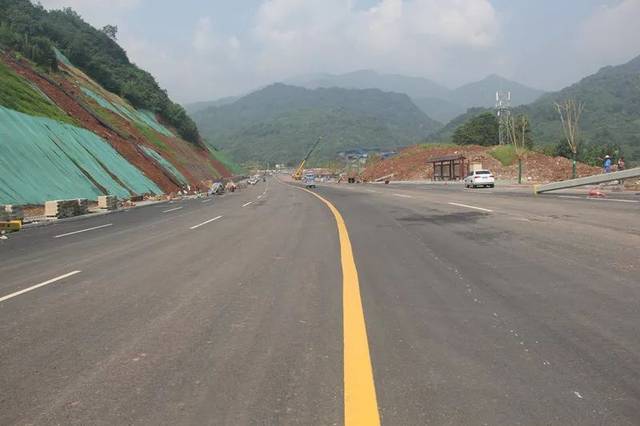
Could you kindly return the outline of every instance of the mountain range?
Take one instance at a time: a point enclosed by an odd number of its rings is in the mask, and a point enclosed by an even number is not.
[[[440,84],[428,79],[420,77],[412,77],[394,74],[384,74],[369,70],[363,70],[342,74],[318,74],[296,77],[286,81],[286,83],[307,88],[335,87],[356,89],[375,88],[385,91],[407,94],[420,109],[432,118],[445,124],[471,107],[494,107],[496,91],[511,91],[512,101],[514,106],[531,103],[540,97],[544,92],[494,74],[490,75],[479,81],[469,83],[454,89],[450,89]]]
[[[319,137],[325,138],[314,154],[315,159],[334,159],[338,151],[355,147],[372,148],[391,148],[417,143],[441,127],[440,123],[430,118],[415,105],[407,95],[372,89],[321,88],[312,90],[278,83],[252,93],[228,104],[208,107],[192,114],[207,143],[212,147],[226,151],[235,159],[241,161],[297,162],[304,156],[308,147]]]

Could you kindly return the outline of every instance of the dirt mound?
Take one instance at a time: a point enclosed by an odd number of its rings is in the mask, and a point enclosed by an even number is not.
[[[386,160],[381,160],[367,167],[362,174],[363,179],[370,181],[393,173],[393,180],[428,180],[433,178],[433,167],[427,164],[427,159],[448,155],[460,154],[466,157],[469,161],[481,163],[484,168],[490,169],[499,180],[516,181],[518,174],[517,162],[509,166],[504,166],[489,153],[493,147],[471,146],[431,146],[419,145],[404,149],[396,156]],[[551,157],[535,152],[529,152],[523,160],[523,181],[531,183],[543,183],[569,179],[572,172],[572,161],[563,157]],[[577,170],[579,176],[587,176],[602,173],[600,168],[578,163]]]

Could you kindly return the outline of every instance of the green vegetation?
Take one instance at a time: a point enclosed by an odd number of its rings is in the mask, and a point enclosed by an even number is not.
[[[496,145],[498,141],[499,126],[495,114],[490,112],[486,112],[475,116],[458,127],[453,134],[452,140],[455,144],[462,145],[476,145],[487,146]]]
[[[74,120],[53,104],[27,81],[20,77],[1,62],[0,63],[0,105],[21,112],[31,115],[45,117],[72,124],[76,124]]]
[[[506,145],[497,146],[490,151],[489,154],[496,159],[501,162],[502,166],[509,166],[513,164],[517,159],[516,148],[510,144]]]
[[[532,127],[533,136],[537,144],[556,145],[562,137],[562,129],[558,113],[553,104],[570,98],[585,103],[585,109],[580,121],[582,152],[582,159],[592,164],[599,155],[597,147],[613,152],[618,149],[628,162],[640,162],[640,56],[623,65],[605,67],[595,74],[585,78],[579,82],[560,91],[546,95],[530,105],[518,108],[516,112],[524,112],[529,116]],[[562,153],[561,149],[555,152]]]
[[[125,51],[114,41],[115,33],[96,29],[82,20],[80,16],[70,8],[52,11],[47,11],[40,5],[34,5],[28,0],[0,0],[0,46],[19,52],[43,67],[55,70],[56,66],[54,46],[63,52],[71,61],[108,90],[125,98],[135,107],[150,110],[159,114],[178,131],[182,138],[200,146],[200,137],[197,127],[180,105],[173,103],[149,73],[140,69],[130,62]]]
[[[246,175],[246,170],[241,166],[237,163],[230,159],[227,154],[222,151],[212,149],[211,155],[215,159],[221,163],[234,175]]]
[[[424,78],[399,75],[380,74],[370,70],[362,70],[340,75],[322,74],[296,78],[289,80],[291,84],[308,88],[329,87],[354,88],[376,88],[384,91],[407,94],[418,107],[430,117],[443,123],[447,123],[470,107],[492,107],[495,102],[495,93],[499,90],[507,90],[511,92],[514,105],[528,104],[539,98],[544,92],[501,77],[496,75],[490,75],[481,80],[467,84],[452,90],[437,83]]]
[[[395,148],[416,143],[438,128],[440,124],[429,118],[414,105],[406,95],[371,90],[325,89],[311,90],[280,84],[276,84],[244,97],[233,103],[196,112],[193,116],[210,146],[223,149],[237,161],[244,162],[252,160],[296,164],[304,157],[310,145],[321,135],[324,139],[309,161],[317,162],[335,158],[340,151],[357,147],[368,148]]]
[[[135,126],[140,132],[144,137],[155,145],[159,148],[165,151],[171,151],[171,149],[160,137],[156,131],[145,125],[133,122]]]
[[[621,146],[613,143],[596,144],[596,143],[579,144],[576,159],[580,162],[595,166],[601,166],[606,155],[612,156],[615,162],[621,156],[625,156],[625,159],[628,161]],[[565,157],[571,159],[572,153],[566,139],[561,139],[556,145],[547,145],[541,146],[538,150],[548,155]]]

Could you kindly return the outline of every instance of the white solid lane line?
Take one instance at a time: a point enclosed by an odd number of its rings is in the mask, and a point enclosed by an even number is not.
[[[170,209],[163,211],[161,212],[163,213],[167,213],[179,210],[185,208],[182,206],[180,207],[178,207]]]
[[[253,201],[249,201],[251,202],[248,202],[242,205],[242,207],[245,207],[250,205],[254,202]]]
[[[576,196],[562,195],[561,195],[557,197],[559,198],[572,199],[587,199],[584,197]]]
[[[55,236],[53,237],[55,238],[59,238],[77,234],[108,227],[113,226],[113,224],[109,223],[111,224],[107,224],[90,228],[85,229],[77,231],[67,233]]]
[[[588,198],[586,199],[601,201],[621,202],[626,203],[637,203],[640,201],[634,200],[618,199],[598,198]]]
[[[36,289],[53,283],[80,273],[81,271],[77,270],[60,276],[49,280],[44,282],[10,294],[6,295],[7,296],[0,297],[0,302],[13,298]]]
[[[402,194],[396,193],[391,194],[397,197],[408,198],[414,198],[413,196]]]
[[[197,225],[190,227],[191,231],[192,230],[196,229],[202,226],[217,220],[221,219],[224,216],[217,216],[217,217],[210,219]]]
[[[488,212],[493,212],[492,210],[474,206],[463,204],[451,202],[450,202],[447,204],[455,206],[468,208],[481,211]]]
[[[205,199],[207,200],[203,200],[202,203],[207,203],[213,200],[214,199]]]

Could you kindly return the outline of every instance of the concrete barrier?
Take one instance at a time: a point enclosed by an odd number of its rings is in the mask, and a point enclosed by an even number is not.
[[[45,216],[50,217],[63,218],[76,216],[86,214],[88,213],[88,199],[74,199],[72,200],[54,200],[45,202]]]
[[[107,195],[105,196],[99,196],[97,200],[98,204],[98,208],[103,209],[109,210],[113,210],[117,209],[117,197],[112,195]]]

